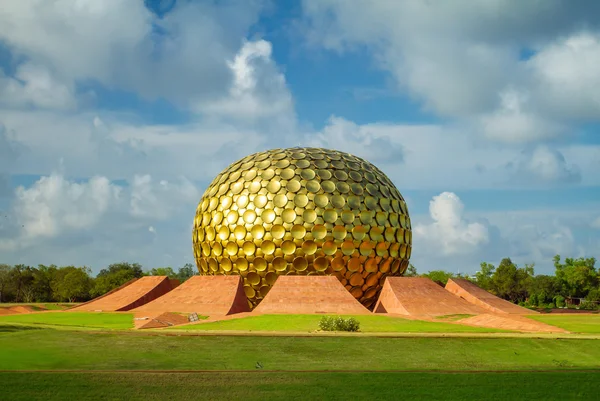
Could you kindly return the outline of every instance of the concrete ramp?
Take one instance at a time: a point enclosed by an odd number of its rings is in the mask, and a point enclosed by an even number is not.
[[[200,315],[226,315],[250,311],[247,298],[244,292],[241,277],[236,275],[218,275],[216,276],[193,276],[174,290],[155,300],[133,310],[137,316],[145,314],[149,316],[156,316],[165,312],[196,313]]]
[[[463,279],[449,279],[445,287],[445,289],[453,294],[458,296],[475,305],[483,308],[491,312],[509,314],[522,315],[537,314],[538,312],[527,309],[500,298],[482,289],[470,281]]]
[[[136,280],[132,280],[119,288],[86,303],[77,306],[68,310],[69,311],[128,311],[154,300],[169,292],[180,283],[176,280],[172,280],[165,276],[146,276]]]
[[[279,276],[271,289],[253,312],[260,314],[277,314],[281,313],[296,314],[370,314],[368,310],[354,298],[335,276]]]
[[[449,292],[428,278],[414,277],[387,277],[378,300],[374,309],[374,313],[389,313],[414,316],[439,316],[459,314],[479,314],[487,312],[484,309],[472,304],[457,296]]]

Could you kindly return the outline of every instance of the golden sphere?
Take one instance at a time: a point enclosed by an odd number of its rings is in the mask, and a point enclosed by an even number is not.
[[[405,200],[386,175],[369,162],[347,153],[321,148],[290,148],[269,150],[250,155],[232,164],[215,178],[206,190],[197,208],[193,230],[193,247],[195,260],[201,275],[238,274],[243,277],[244,289],[252,307],[256,306],[265,296],[280,274],[312,275],[335,275],[354,297],[367,307],[374,305],[386,277],[402,275],[408,267],[412,236],[410,220]]]

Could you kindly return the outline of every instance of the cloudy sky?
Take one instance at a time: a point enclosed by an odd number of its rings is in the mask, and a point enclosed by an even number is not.
[[[139,262],[146,268],[192,263],[191,228],[196,205],[213,176],[234,161],[252,152],[278,147],[321,146],[346,151],[368,159],[387,173],[407,200],[414,230],[413,262],[421,272],[437,269],[475,273],[482,260],[496,264],[505,256],[519,263],[535,263],[537,273],[551,273],[553,255],[600,257],[600,2],[593,0],[453,0],[441,2],[422,0],[315,0],[280,2],[235,0],[3,0],[0,15],[0,263],[87,265],[95,272],[114,261]]]

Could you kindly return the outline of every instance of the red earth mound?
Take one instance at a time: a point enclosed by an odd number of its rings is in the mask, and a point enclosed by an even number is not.
[[[365,314],[370,312],[352,296],[335,276],[279,276],[277,280],[266,296],[253,311],[258,314],[282,313],[297,314],[312,314],[321,313],[344,314]]]
[[[167,293],[179,285],[179,281],[170,279],[166,276],[147,276],[129,282],[122,286],[106,294],[91,301],[70,309],[68,311],[127,311],[143,305]]]
[[[374,309],[374,313],[387,313],[418,316],[438,316],[458,314],[476,314],[485,313],[485,310],[462,299],[452,294],[428,278],[416,277],[388,277],[385,282],[378,300]]]
[[[453,294],[458,296],[473,304],[495,313],[503,313],[517,315],[525,315],[536,314],[537,312],[522,307],[500,298],[482,289],[470,281],[463,279],[449,279],[445,287],[445,289]]]
[[[249,304],[243,289],[241,277],[236,275],[218,275],[216,276],[194,276],[172,291],[148,303],[133,310],[137,316],[144,314],[155,315],[167,312],[196,313],[200,315],[226,315],[249,311]]]

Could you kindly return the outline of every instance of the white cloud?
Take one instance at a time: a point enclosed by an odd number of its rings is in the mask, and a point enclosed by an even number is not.
[[[378,123],[359,125],[340,117],[332,117],[321,131],[307,136],[306,141],[309,145],[335,148],[352,153],[371,161],[389,176],[401,190],[405,189],[476,188],[497,189],[520,188],[533,182],[550,186],[568,182],[589,185],[600,185],[600,177],[597,173],[598,165],[595,161],[600,150],[598,146],[563,145],[555,148],[540,146],[520,152],[511,144],[490,143],[479,139],[462,126],[388,124]],[[570,164],[567,160],[577,160],[577,165]]]
[[[539,101],[544,104],[555,114],[573,118],[600,118],[600,94],[597,89],[600,85],[600,72],[597,67],[600,63],[600,33],[578,32],[572,35],[562,38],[543,48],[529,60],[528,65],[532,70],[537,82],[540,97]]]
[[[101,83],[107,87],[133,91],[144,97],[153,98],[161,97],[187,105],[223,92],[232,78],[226,67],[226,60],[235,54],[241,38],[245,36],[249,27],[254,23],[262,6],[261,1],[238,1],[223,7],[210,3],[182,2],[161,19],[148,10],[142,0],[131,1],[111,0],[100,1],[90,0],[68,1],[24,0],[3,4],[0,16],[0,38],[15,54],[26,58],[36,65],[41,65],[60,72],[67,85],[89,80]]]
[[[386,131],[384,127],[376,126],[360,126],[343,118],[332,116],[321,132],[314,135],[310,135],[307,139],[309,145],[317,147],[327,147],[341,150],[364,158],[367,160],[374,162],[401,164],[404,160],[404,153],[402,145],[393,141],[390,135],[392,133]],[[398,131],[402,131],[402,129],[407,127],[398,127]],[[428,127],[422,127],[425,132]]]
[[[547,138],[552,138],[560,135],[567,131],[566,127],[547,118],[542,117],[534,112],[523,109],[527,102],[530,101],[529,96],[513,89],[508,89],[500,94],[501,103],[500,108],[491,113],[483,115],[480,119],[481,129],[485,135],[492,139],[508,142],[512,142],[535,141]]]
[[[271,58],[272,50],[271,43],[263,40],[245,42],[232,61],[226,63],[234,76],[227,97],[202,103],[197,106],[198,110],[209,116],[220,116],[253,121],[259,119],[269,117],[276,117],[293,118],[293,108],[292,97],[287,88],[284,75],[279,72],[276,65]]]
[[[592,9],[599,11],[597,4],[574,5],[560,0],[545,2],[543,8],[538,2],[514,2],[501,0],[486,2],[454,1],[441,4],[424,1],[373,1],[305,0],[303,5],[308,43],[340,52],[366,49],[382,69],[390,72],[400,89],[409,93],[427,109],[439,115],[447,116],[471,123],[490,138],[509,142],[536,141],[553,137],[574,130],[573,118],[600,118],[599,95],[595,89],[600,85],[599,55],[600,39],[598,19],[591,17]],[[534,51],[534,55],[528,60],[522,57],[522,50]],[[589,32],[580,32],[582,26],[588,27]]]
[[[42,66],[29,63],[24,63],[17,68],[14,78],[4,77],[0,70],[0,103],[10,107],[34,107],[46,109],[55,109],[60,110],[73,108],[76,104],[73,85],[69,85],[59,81],[49,70]]]
[[[515,163],[511,165],[515,179],[530,185],[540,183],[544,184],[549,183],[576,183],[581,181],[581,174],[578,166],[569,164],[561,152],[544,145],[540,145],[531,151],[523,152],[519,160]]]
[[[593,228],[595,228],[600,229],[600,216],[599,216],[594,220],[592,221],[591,226]]]
[[[201,194],[195,186],[185,177],[174,183],[164,180],[157,180],[149,176],[135,176],[127,184],[119,185],[112,182],[105,177],[99,176],[80,182],[68,179],[61,173],[55,173],[49,176],[43,176],[29,188],[17,187],[10,209],[4,213],[0,222],[0,248],[6,252],[13,263],[17,260],[26,263],[77,263],[86,264],[109,263],[116,260],[139,260],[152,264],[174,252],[181,253],[176,262],[186,263],[191,257],[190,231],[187,222],[192,222],[196,206]],[[161,248],[156,250],[154,239],[159,230],[171,233],[162,239]],[[108,254],[105,249],[112,249]]]
[[[439,195],[433,197],[429,207],[431,219],[434,221],[430,224],[418,224],[414,226],[415,246],[419,246],[424,249],[428,249],[432,252],[439,253],[434,249],[439,249],[442,255],[453,255],[474,253],[479,247],[488,243],[489,239],[488,228],[479,222],[470,222],[463,216],[464,206],[457,194],[449,192],[444,192]]]
[[[155,182],[150,175],[135,175],[131,184],[131,192],[130,209],[132,216],[139,218],[148,218],[156,220],[163,220],[173,215],[174,210],[178,208],[182,203],[192,205],[198,202],[202,194],[198,190],[191,182],[184,177],[181,178],[179,183],[171,183],[166,180],[162,180]],[[150,227],[150,232],[155,232],[155,227]]]
[[[85,183],[70,182],[61,175],[55,174],[40,178],[32,187],[28,188],[21,187],[17,188],[14,211],[17,223],[22,225],[22,238],[26,241],[33,241],[40,237],[55,237],[68,230],[83,230],[93,227],[103,216],[112,205],[119,200],[120,189],[104,177],[94,177]]]

